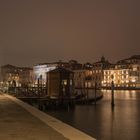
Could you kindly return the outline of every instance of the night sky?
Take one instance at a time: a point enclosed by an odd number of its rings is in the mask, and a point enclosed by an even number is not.
[[[103,55],[107,58],[112,62],[128,57],[135,54],[140,54],[140,0],[0,0],[0,65],[9,63],[14,65],[25,66],[31,66],[37,63],[44,62],[51,62],[59,60],[67,61],[71,59],[75,59],[81,62],[94,62],[98,60]]]

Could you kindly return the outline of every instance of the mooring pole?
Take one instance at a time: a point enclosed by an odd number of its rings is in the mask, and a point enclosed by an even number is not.
[[[97,96],[96,95],[97,87],[97,83],[95,79],[95,106],[96,104],[96,100]]]
[[[114,82],[112,77],[111,88],[111,106],[114,107],[115,106],[114,99]]]

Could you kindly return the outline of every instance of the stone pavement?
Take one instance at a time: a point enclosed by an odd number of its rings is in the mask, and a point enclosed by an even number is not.
[[[82,132],[77,129],[72,127],[53,117],[45,113],[26,103],[14,97],[7,94],[4,94],[0,93],[0,140],[95,140],[94,138]]]
[[[0,140],[68,140],[68,139],[64,137],[64,136],[53,129],[47,125],[37,118],[32,115],[23,108],[11,100],[7,97],[1,94],[0,95]]]

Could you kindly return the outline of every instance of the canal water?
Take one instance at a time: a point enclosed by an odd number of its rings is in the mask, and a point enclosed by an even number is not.
[[[103,93],[104,98],[97,102],[96,107],[94,104],[88,105],[76,105],[75,110],[71,110],[67,111],[65,110],[47,111],[47,113],[74,127],[90,135],[99,140],[139,140],[140,138],[140,91],[123,91],[119,90],[114,92],[115,98],[115,106],[113,109],[111,106],[111,91],[108,91],[104,90]]]

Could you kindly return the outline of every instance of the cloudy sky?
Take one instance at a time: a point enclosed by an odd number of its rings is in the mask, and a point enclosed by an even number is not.
[[[103,55],[109,59],[110,61],[114,62],[120,59],[128,57],[134,54],[140,54],[140,0],[0,0],[0,65],[6,64],[8,63],[21,66],[31,66],[37,63],[42,62],[51,62],[55,61],[60,60],[66,61],[71,59],[75,59],[81,62],[94,62],[98,60]]]

